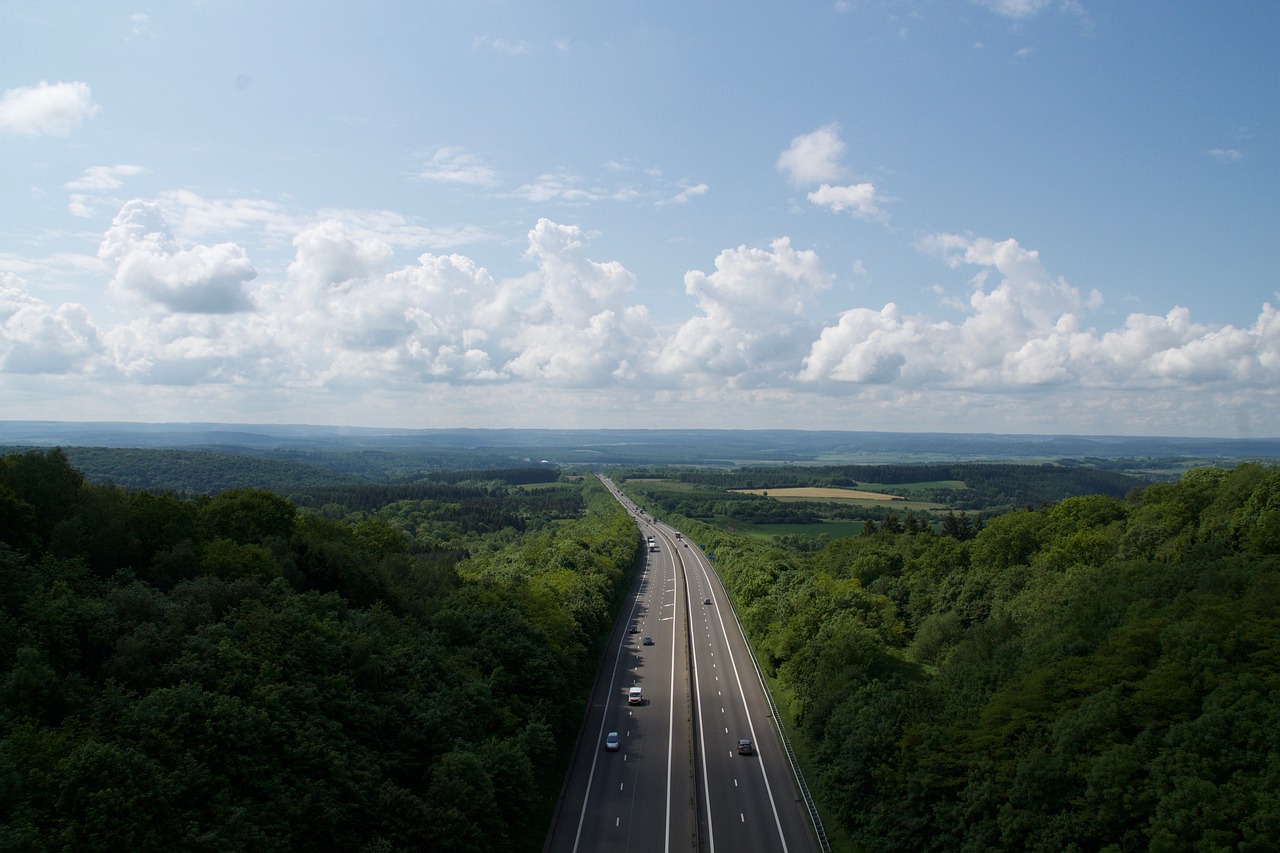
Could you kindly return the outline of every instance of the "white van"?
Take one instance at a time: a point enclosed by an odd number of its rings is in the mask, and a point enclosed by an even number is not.
[[[641,688],[637,686],[632,686],[628,692],[628,703],[632,705],[638,705],[642,704],[642,692]]]

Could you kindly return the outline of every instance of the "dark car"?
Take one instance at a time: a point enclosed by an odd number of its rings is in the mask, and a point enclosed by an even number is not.
[[[607,734],[604,747],[606,751],[618,751],[620,747],[620,741],[618,732],[614,731]]]
[[[710,599],[709,597],[704,599],[704,605],[710,605],[712,602],[711,597]]]
[[[632,624],[629,630],[629,633],[634,634],[639,633],[639,626]]]
[[[654,645],[654,642],[652,638],[653,637],[645,636],[642,641],[644,646],[650,646]]]
[[[740,755],[751,755],[753,751],[752,742],[748,739],[739,739],[737,745],[737,750]]]

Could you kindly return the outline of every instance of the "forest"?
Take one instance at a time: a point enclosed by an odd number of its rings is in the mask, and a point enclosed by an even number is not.
[[[593,477],[549,476],[545,467],[479,469],[397,482],[276,481],[277,491],[243,486],[177,493],[90,482],[60,449],[0,456],[0,850],[238,850],[473,851],[540,850],[606,634],[641,553],[635,524]],[[624,487],[712,555],[800,750],[838,851],[1274,850],[1280,817],[1280,468],[1246,462],[1233,468],[1195,468],[1177,480],[1044,500],[1043,481],[1011,496],[1013,508],[972,525],[962,509],[934,527],[910,517],[869,520],[860,536],[804,543],[734,534],[678,502],[703,484],[663,490],[642,478]],[[1018,484],[1024,471],[989,480]]]
[[[1119,497],[1091,494],[993,517],[969,538],[936,534],[930,528],[872,525],[867,535],[833,540],[817,553],[732,533],[669,508],[640,481],[627,488],[712,555],[782,708],[810,757],[806,772],[839,849],[862,851],[1271,851],[1280,837],[1280,478],[1280,468],[1248,463],[1232,468],[1196,468],[1172,483],[1152,484]]]
[[[17,453],[0,458],[0,734],[0,849],[29,851],[540,850],[591,686],[599,649],[640,554],[635,524],[594,478],[527,492],[495,481],[469,487],[461,482],[393,493],[377,507],[368,494],[315,492],[306,508],[270,491],[238,487],[194,498],[88,483],[60,449]]]

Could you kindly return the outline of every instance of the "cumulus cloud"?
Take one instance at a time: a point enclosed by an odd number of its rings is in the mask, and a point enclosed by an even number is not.
[[[130,298],[140,298],[173,311],[200,313],[227,313],[249,310],[252,306],[243,285],[257,276],[242,247],[232,243],[223,243],[212,246],[198,245],[190,249],[181,248],[170,232],[160,206],[154,202],[134,200],[123,205],[100,245],[98,255],[102,260],[115,265],[115,274],[109,284],[113,293]]]
[[[846,148],[845,143],[840,139],[838,126],[831,124],[810,133],[794,137],[790,147],[779,156],[776,167],[787,174],[791,182],[797,186],[810,186],[820,184],[819,188],[808,193],[807,198],[811,203],[838,213],[849,212],[861,219],[884,219],[884,213],[880,205],[881,198],[875,186],[869,182],[841,185],[832,182],[845,175],[845,170],[841,162]]]
[[[878,198],[876,189],[872,183],[862,183],[845,186],[834,186],[824,183],[819,189],[808,194],[809,201],[838,213],[848,211],[861,218],[871,219],[881,217],[883,212],[877,205]]]
[[[940,233],[921,241],[921,249],[941,256],[950,266],[979,266],[963,319],[959,323],[918,315],[905,315],[892,303],[878,311],[861,307],[847,311],[817,336],[797,376],[803,381],[833,385],[893,385],[903,391],[972,389],[999,395],[1017,394],[1024,388],[1070,387],[1079,389],[1203,387],[1218,383],[1251,383],[1280,381],[1280,326],[1275,309],[1268,303],[1252,328],[1196,324],[1185,308],[1175,308],[1163,317],[1133,313],[1122,329],[1103,332],[1085,326],[1081,318],[1101,305],[1101,295],[1095,291],[1086,295],[1045,271],[1038,254],[1011,239],[1002,241]],[[1000,275],[994,286],[987,288],[991,273]]]
[[[718,252],[711,270],[690,270],[683,280],[693,308],[661,334],[637,299],[638,281],[620,262],[594,258],[589,235],[579,227],[541,219],[526,233],[524,273],[499,279],[466,254],[426,251],[408,264],[397,255],[427,239],[423,227],[384,211],[324,211],[299,226],[287,212],[268,203],[213,203],[187,194],[124,204],[92,262],[105,265],[112,291],[143,305],[140,315],[100,330],[79,304],[50,305],[30,293],[15,275],[42,274],[1,257],[0,300],[0,371],[16,375],[81,374],[162,395],[166,385],[240,401],[293,393],[294,399],[376,401],[378,416],[448,398],[462,411],[486,408],[493,423],[505,422],[499,400],[597,409],[603,419],[619,397],[679,400],[743,426],[777,426],[769,414],[803,404],[813,412],[809,427],[893,428],[894,417],[911,418],[913,428],[1059,429],[1069,415],[1100,430],[1132,431],[1125,417],[1150,432],[1203,431],[1194,413],[1261,400],[1262,411],[1274,412],[1280,380],[1280,313],[1268,303],[1253,322],[1234,326],[1199,323],[1181,306],[1160,315],[1133,313],[1118,327],[1098,328],[1099,293],[1075,287],[1049,271],[1039,253],[1017,242],[941,232],[920,240],[917,248],[969,281],[962,289],[937,289],[945,314],[913,313],[892,302],[881,306],[850,303],[826,318],[811,316],[833,281],[817,254],[782,237],[763,247],[740,246]],[[293,242],[293,262],[266,274],[249,301],[245,287],[257,274],[239,245],[201,245],[192,234],[248,227]],[[1230,435],[1236,414],[1219,416],[1218,432]],[[964,411],[963,421],[937,416],[939,411]],[[485,398],[474,386],[503,386]],[[324,417],[348,418],[336,407]]]
[[[327,219],[302,229],[293,240],[296,250],[295,257],[288,270],[290,277],[320,290],[346,286],[377,274],[391,262],[393,255],[392,246],[373,236],[353,236],[341,220]]]
[[[844,176],[845,171],[840,162],[846,149],[845,143],[840,139],[838,126],[832,123],[812,132],[794,137],[788,149],[780,154],[776,164],[779,171],[786,173],[790,181],[797,186],[802,186],[833,182]]]
[[[11,373],[38,374],[64,374],[83,368],[91,357],[103,349],[99,334],[82,305],[66,303],[54,308],[28,293],[18,278],[10,274],[2,274],[0,278],[0,370]]]
[[[505,366],[515,376],[544,379],[560,385],[590,386],[635,375],[642,361],[648,361],[652,335],[645,309],[627,306],[625,299],[635,288],[635,276],[617,262],[597,262],[587,257],[587,238],[579,227],[561,225],[542,218],[530,232],[527,256],[537,262],[537,297],[525,308],[524,321],[516,333],[503,339],[515,352]]]
[[[0,98],[0,131],[29,137],[46,136],[66,136],[79,127],[83,120],[97,113],[101,108],[93,101],[90,87],[82,82],[60,82],[52,84],[42,81],[37,86],[7,89]]]
[[[795,365],[811,337],[812,325],[804,316],[804,310],[817,294],[829,287],[831,279],[814,251],[793,249],[788,237],[776,239],[767,250],[743,246],[721,252],[715,261],[715,271],[709,274],[694,270],[685,275],[685,291],[695,298],[702,313],[685,322],[664,349],[657,370],[668,375],[719,375],[748,385]]]
[[[563,226],[543,219],[529,233],[526,257],[537,266],[531,273],[501,282],[465,255],[422,254],[414,265],[394,267],[391,245],[340,220],[327,220],[307,226],[295,237],[295,257],[285,283],[263,299],[263,310],[240,321],[236,334],[245,339],[263,336],[262,352],[277,344],[281,351],[272,361],[294,364],[292,374],[302,382],[338,386],[433,382],[461,385],[522,380],[566,387],[589,387],[635,375],[636,365],[649,357],[654,338],[645,310],[625,303],[635,284],[634,276],[617,262],[597,262],[588,256],[588,237],[576,226]]]

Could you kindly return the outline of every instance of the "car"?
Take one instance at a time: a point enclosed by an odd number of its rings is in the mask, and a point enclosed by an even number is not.
[[[751,755],[753,751],[752,741],[748,739],[739,739],[737,743],[737,750],[740,755]]]
[[[629,633],[633,634],[637,634],[640,630],[638,626],[634,624],[630,626]]]
[[[712,602],[711,598],[707,597],[709,598],[704,598],[704,605],[710,605]]]
[[[645,636],[642,641],[644,646],[650,646],[654,645],[654,642],[652,638],[653,637]]]
[[[606,751],[618,751],[620,747],[620,741],[618,732],[614,731],[615,732],[610,732],[606,735],[604,747]]]

